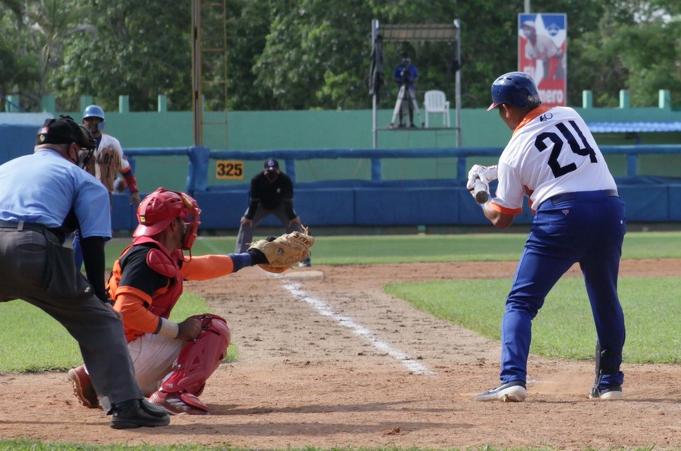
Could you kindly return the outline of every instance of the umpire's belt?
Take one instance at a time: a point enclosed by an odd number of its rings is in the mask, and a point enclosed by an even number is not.
[[[617,190],[609,189],[607,190],[601,190],[591,191],[577,192],[563,193],[555,195],[546,200],[542,204],[547,201],[551,201],[553,203],[570,200],[583,199],[595,199],[607,197],[619,197]]]
[[[5,229],[15,229],[21,231],[25,229],[28,230],[40,231],[49,230],[49,228],[44,225],[36,223],[28,223],[24,221],[4,221],[0,220],[0,228]]]
[[[43,232],[47,231],[52,233],[59,239],[63,242],[63,234],[62,230],[50,228],[42,224],[36,223],[28,223],[24,221],[8,221],[0,220],[0,230],[5,230],[12,229],[17,231],[28,230]]]

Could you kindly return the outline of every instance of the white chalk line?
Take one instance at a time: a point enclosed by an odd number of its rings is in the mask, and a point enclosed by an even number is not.
[[[305,302],[314,308],[317,312],[323,316],[331,318],[343,326],[349,329],[355,334],[365,339],[378,350],[388,355],[397,360],[411,372],[416,374],[432,376],[435,375],[431,370],[421,363],[410,357],[406,354],[388,343],[380,339],[369,329],[357,323],[351,318],[347,316],[335,313],[329,305],[322,300],[309,295],[301,289],[300,284],[287,282],[282,285],[286,289],[297,299]]]
[[[310,305],[320,314],[336,321],[340,324],[366,340],[379,351],[387,354],[401,363],[411,372],[416,374],[433,376],[434,372],[422,364],[388,343],[378,338],[372,331],[357,323],[350,317],[338,314],[333,311],[330,306],[320,299],[310,296],[302,290],[300,284],[288,282],[282,285],[297,299],[305,302]],[[201,243],[216,253],[224,253],[224,250],[217,247],[211,241],[207,240]]]

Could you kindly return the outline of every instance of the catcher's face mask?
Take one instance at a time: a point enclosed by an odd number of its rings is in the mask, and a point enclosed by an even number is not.
[[[182,198],[183,206],[184,207],[180,215],[180,217],[183,221],[185,225],[182,247],[185,250],[190,250],[193,245],[198,234],[198,230],[200,223],[200,215],[201,211],[198,207],[197,201],[185,193],[179,192],[175,192]]]

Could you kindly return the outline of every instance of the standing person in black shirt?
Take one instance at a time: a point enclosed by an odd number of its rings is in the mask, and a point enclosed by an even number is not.
[[[276,216],[286,228],[287,233],[295,231],[303,232],[304,228],[299,217],[294,210],[293,201],[293,184],[290,178],[279,170],[279,162],[274,159],[268,159],[264,164],[263,171],[251,179],[249,195],[249,206],[241,220],[235,248],[236,253],[245,252],[252,241],[254,228],[266,217],[271,214]],[[309,258],[301,262],[301,266],[310,266],[311,262]]]

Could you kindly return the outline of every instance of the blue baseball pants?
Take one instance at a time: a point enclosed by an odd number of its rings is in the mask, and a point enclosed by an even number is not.
[[[602,349],[600,387],[623,384],[623,374],[620,370],[625,334],[624,317],[617,293],[617,285],[621,248],[625,232],[624,203],[610,191],[592,191],[558,195],[542,203],[537,210],[524,250],[518,264],[512,288],[507,298],[501,333],[502,352],[500,378],[502,383],[519,380],[526,382],[528,356],[531,339],[531,323],[541,307],[547,294],[563,274],[575,263],[579,263],[583,274],[598,337]]]

